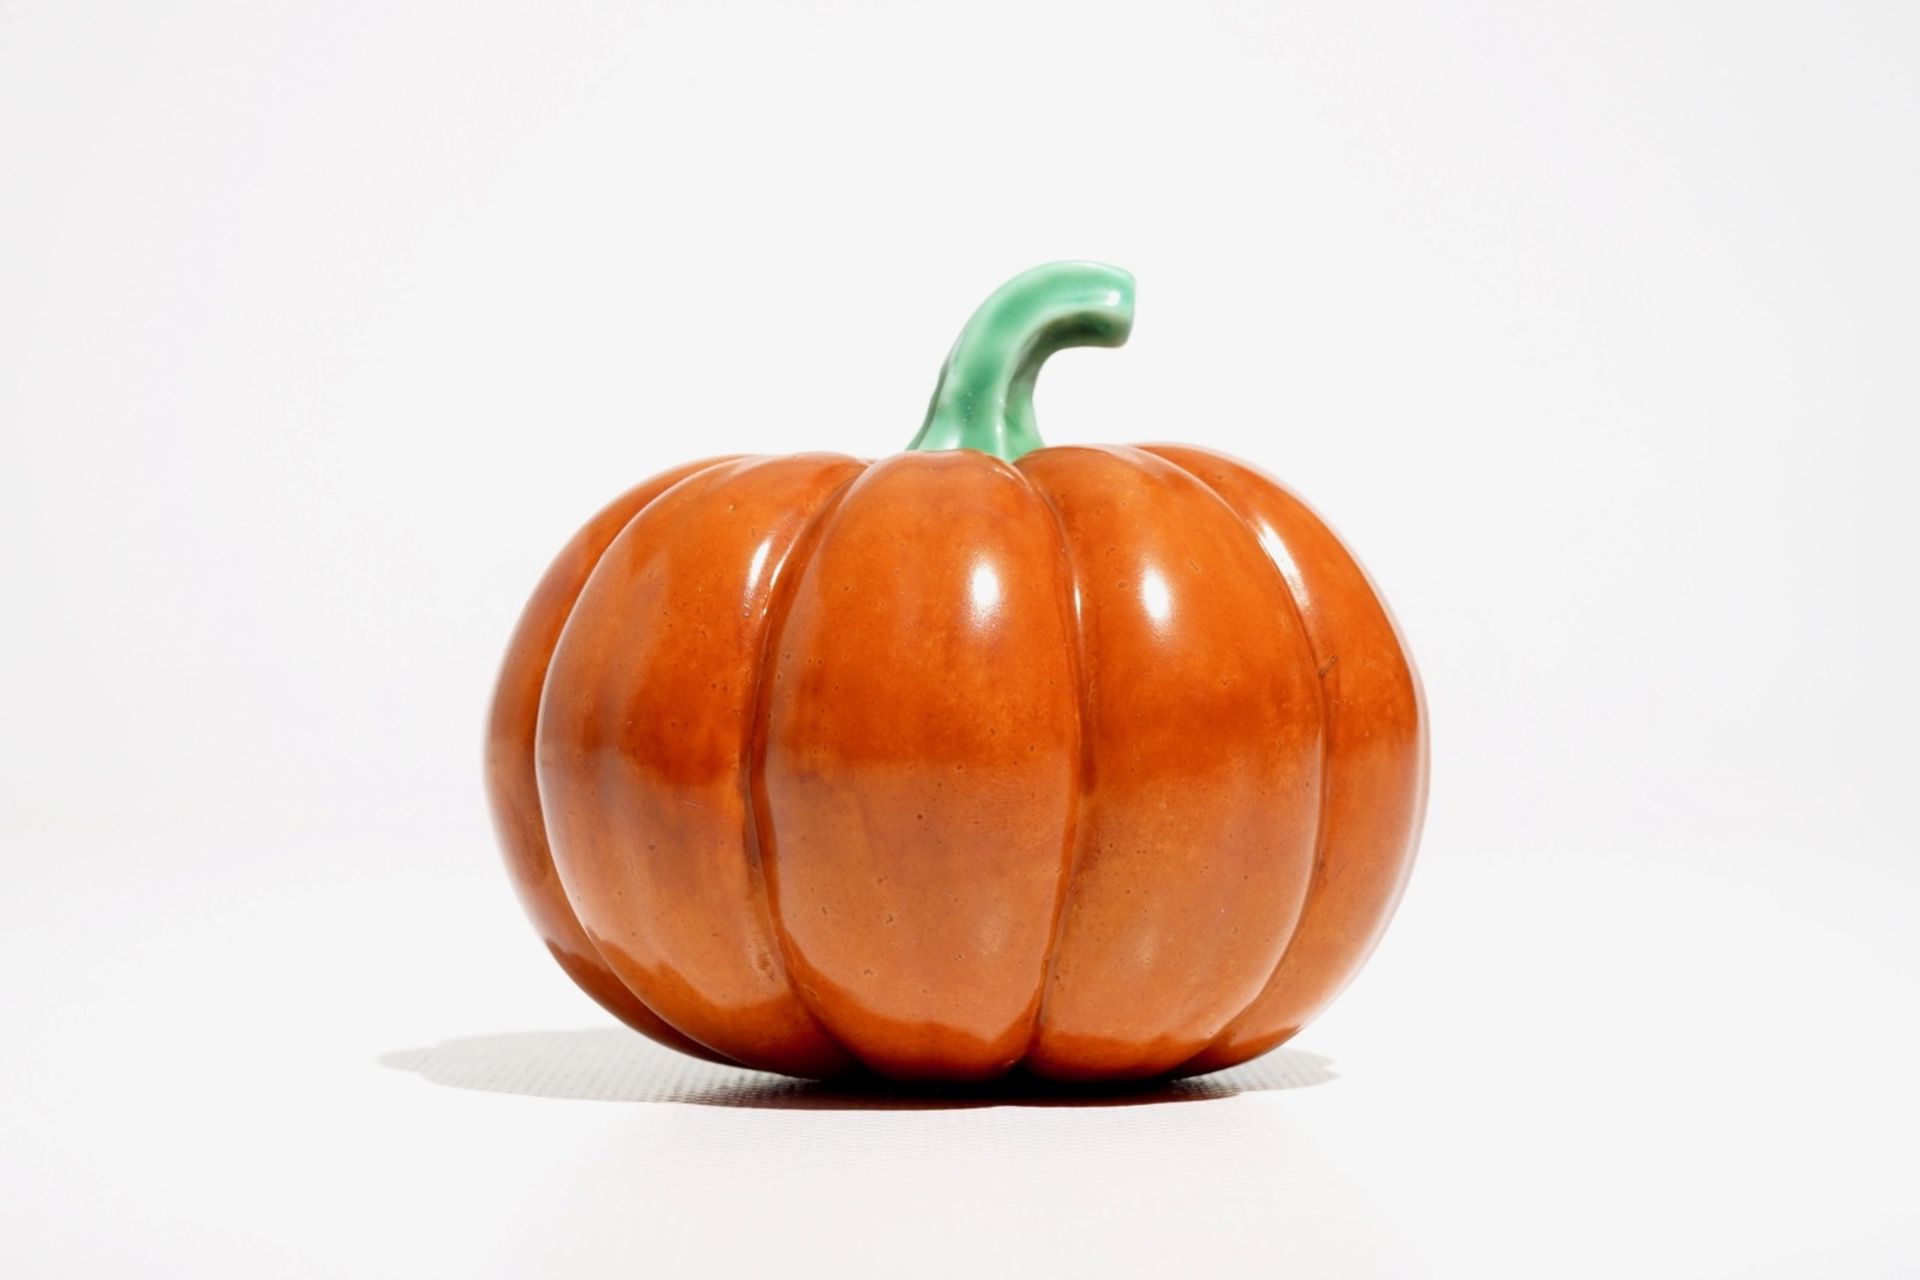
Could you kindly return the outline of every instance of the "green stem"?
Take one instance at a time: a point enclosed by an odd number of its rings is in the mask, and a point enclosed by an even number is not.
[[[1032,396],[1041,364],[1056,351],[1075,346],[1120,347],[1131,332],[1135,288],[1131,275],[1118,268],[1090,262],[1058,262],[1036,267],[1010,280],[983,303],[963,328],[942,370],[925,423],[908,448],[919,451],[971,448],[1010,462],[1043,444],[1035,425]]]

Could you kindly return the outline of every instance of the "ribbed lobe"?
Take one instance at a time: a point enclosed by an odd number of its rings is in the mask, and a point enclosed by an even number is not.
[[[847,1069],[847,1059],[809,1016],[785,969],[749,847],[752,821],[746,765],[770,592],[814,510],[864,467],[855,460],[821,454],[734,462],[675,488],[634,519],[611,545],[579,601],[554,657],[539,727],[539,771],[556,865],[582,925],[612,969],[659,1016],[689,1037],[742,1062],[801,1075],[827,1075]]]
[[[1020,1058],[1033,1034],[1076,774],[1075,694],[1056,524],[1012,467],[974,451],[899,454],[875,465],[849,490],[801,574],[768,663],[761,842],[773,907],[784,929],[793,971],[822,1020],[864,1062],[892,1076],[983,1079],[1002,1073]]]
[[[1174,1074],[1194,1074],[1226,1067],[1236,1060],[1227,1051],[1233,1033],[1272,988],[1280,972],[1299,925],[1312,902],[1316,886],[1322,881],[1327,842],[1333,836],[1326,814],[1329,791],[1332,783],[1330,716],[1324,689],[1319,689],[1321,723],[1319,773],[1320,781],[1319,798],[1315,808],[1312,870],[1303,899],[1293,919],[1286,922],[1281,953],[1260,990],[1235,1013],[1202,1051],[1175,1070]],[[1259,531],[1241,508],[1229,501],[1206,477],[1180,462],[1179,458],[1152,446],[1142,446],[1142,452],[1153,454],[1192,477],[1239,520],[1249,538],[1259,545],[1284,587],[1286,598],[1313,652],[1316,674],[1320,674],[1320,653],[1306,629],[1304,611],[1295,583],[1288,579],[1264,544]]]
[[[1244,524],[1193,477],[1157,458],[1125,448],[1057,448],[1029,454],[1019,463],[1059,513],[1081,592],[1088,792],[1081,806],[1079,847],[1030,1068],[1041,1075],[1080,1079],[1155,1076],[1172,1070],[1205,1048],[1269,976],[1306,892],[1319,794],[1320,707],[1311,658],[1284,589]]]
[[[1152,445],[1146,450],[1191,473],[1239,515],[1285,581],[1311,645],[1326,708],[1325,768],[1313,878],[1291,939],[1263,990],[1184,1071],[1216,1070],[1264,1053],[1289,1038],[1331,1000],[1365,961],[1403,892],[1424,806],[1426,768],[1425,719],[1418,681],[1393,623],[1358,563],[1322,521],[1280,485],[1243,463],[1200,449]]]
[[[612,972],[581,926],[557,876],[549,845],[534,761],[538,713],[552,657],[574,605],[608,546],[641,511],[678,483],[733,460],[720,457],[692,463],[658,475],[620,495],[589,520],[558,553],[525,606],[505,654],[489,714],[486,759],[486,787],[502,852],[522,903],[556,961],[582,990],[620,1019],[653,1039],[696,1056],[724,1062],[724,1057],[694,1042],[663,1021]]]

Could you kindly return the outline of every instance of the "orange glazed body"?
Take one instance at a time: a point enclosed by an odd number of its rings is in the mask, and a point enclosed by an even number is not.
[[[1015,1069],[1071,1081],[1208,1072],[1261,1054],[1290,1037],[1343,987],[1377,940],[1405,883],[1423,807],[1427,753],[1420,687],[1388,614],[1352,556],[1303,503],[1249,466],[1196,448],[1041,447],[1010,462],[970,448],[908,452],[872,464],[834,454],[708,461],[660,475],[612,502],[571,541],[536,590],[511,643],[491,714],[487,776],[496,822],[518,889],[553,954],[582,987],[631,1026],[691,1054],[812,1078],[865,1070],[913,1080],[980,1080]]]

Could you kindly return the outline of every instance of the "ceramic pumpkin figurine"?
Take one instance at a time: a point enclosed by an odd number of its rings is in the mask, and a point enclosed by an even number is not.
[[[1416,676],[1387,613],[1351,554],[1299,499],[1242,462],[1189,446],[1041,447],[1031,400],[1040,363],[1069,345],[1119,346],[1131,328],[1132,278],[1106,265],[1061,262],[1025,273],[994,294],[965,326],[943,370],[924,426],[907,451],[874,463],[835,454],[706,459],[652,478],[618,498],[577,533],[539,585],[511,642],[491,713],[486,779],[515,883],[550,950],[579,985],[631,1026],[673,1047],[716,1060],[814,1078],[867,1070],[910,1080],[979,1080],[1012,1071],[1085,1081],[1200,1073],[1249,1059],[1285,1041],[1343,987],[1379,937],[1407,876],[1424,805],[1425,715]]]

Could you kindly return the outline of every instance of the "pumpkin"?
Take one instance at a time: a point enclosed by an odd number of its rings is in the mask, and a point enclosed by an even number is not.
[[[944,368],[923,429],[907,451],[874,463],[834,454],[706,459],[656,476],[612,501],[567,544],[534,593],[509,646],[489,721],[487,786],[508,866],[535,924],[566,973],[612,1013],[658,1041],[713,1060],[811,1078],[866,1071],[903,1079],[983,1081],[1016,1069],[1061,1081],[1121,1080],[1207,1072],[1262,1054],[1291,1036],[1344,986],[1376,941],[1405,883],[1423,810],[1427,754],[1421,689],[1392,621],[1353,556],[1301,500],[1245,463],[1189,446],[1040,448],[1031,399],[1040,363],[1064,346],[1122,344],[1132,324],[1132,278],[1104,265],[1059,262],[1014,278],[966,325]]]

